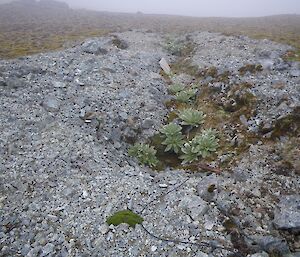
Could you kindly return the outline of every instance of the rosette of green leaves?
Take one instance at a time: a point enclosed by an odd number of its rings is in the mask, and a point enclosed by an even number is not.
[[[203,113],[203,112],[190,108],[188,108],[180,111],[178,116],[182,121],[181,125],[189,125],[197,127],[204,122],[205,116]]]
[[[182,42],[181,44],[178,40],[170,39],[165,43],[164,47],[170,54],[178,56],[180,55],[183,48]]]
[[[201,136],[198,139],[197,137],[198,148],[200,155],[205,158],[206,157],[217,150],[218,146],[219,139],[217,137],[217,133],[215,130],[209,129],[203,131]]]
[[[147,144],[140,143],[136,143],[136,144],[130,147],[128,151],[129,156],[136,157],[141,164],[147,165],[151,167],[155,167],[158,163],[158,160],[156,156],[156,151],[153,146],[150,146]]]
[[[168,89],[171,94],[176,94],[184,90],[185,88],[186,87],[182,84],[178,83],[174,84],[173,84],[168,87]]]
[[[211,129],[207,129],[209,130],[204,130],[201,135],[195,136],[192,140],[182,146],[181,151],[184,153],[179,157],[183,160],[183,164],[192,162],[198,160],[200,156],[204,158],[208,156],[212,153],[217,151],[218,145],[218,141],[219,141],[217,137],[216,131]]]
[[[169,151],[172,150],[176,153],[178,153],[184,143],[182,132],[181,133],[182,127],[174,123],[169,123],[171,124],[166,125],[160,130],[163,135],[165,136],[165,140],[161,143],[164,145],[166,145],[165,151]]]
[[[182,153],[183,153],[179,158],[183,160],[182,163],[183,164],[190,163],[194,161],[198,160],[199,154],[198,148],[197,147],[197,143],[194,141],[192,140],[187,143],[185,143],[181,149]]]
[[[188,90],[181,91],[177,93],[176,94],[176,100],[180,102],[186,103],[190,101],[196,94],[197,90],[195,89],[186,89]]]

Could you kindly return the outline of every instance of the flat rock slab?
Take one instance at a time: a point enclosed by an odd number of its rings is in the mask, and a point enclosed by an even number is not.
[[[289,195],[291,196],[286,196],[282,197],[278,206],[280,208],[275,211],[274,224],[278,229],[287,230],[291,230],[296,233],[300,233],[300,195]]]

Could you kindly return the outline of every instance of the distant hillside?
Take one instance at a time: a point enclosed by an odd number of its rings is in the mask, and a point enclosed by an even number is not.
[[[202,30],[216,32],[221,32],[227,34],[242,34],[257,38],[267,38],[280,42],[290,44],[297,48],[300,48],[300,15],[281,15],[257,18],[203,18],[163,15],[128,14],[90,11],[84,10],[74,10],[69,8],[66,4],[50,0],[44,0],[38,3],[33,0],[22,0],[8,4],[0,5],[0,40],[1,46],[0,53],[0,57],[8,58],[41,52],[60,48],[67,42],[81,40],[86,37],[101,36],[110,32],[121,31],[132,29],[143,29],[166,33],[184,33]],[[30,2],[34,4],[21,4],[24,2]]]

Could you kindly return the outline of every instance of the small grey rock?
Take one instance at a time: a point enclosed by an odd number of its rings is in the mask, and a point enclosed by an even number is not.
[[[31,248],[29,244],[25,244],[22,249],[21,252],[22,256],[26,256],[30,251]]]
[[[198,250],[196,254],[196,255],[193,256],[197,257],[209,257],[209,255],[203,252]]]
[[[25,82],[17,78],[11,78],[7,79],[5,83],[6,87],[14,89],[18,88],[23,87],[25,86]]]
[[[125,112],[120,112],[119,115],[121,119],[125,121],[126,120],[128,119],[128,114]]]
[[[299,77],[300,75],[300,70],[291,70],[290,73],[291,76],[294,77]]]
[[[75,192],[74,189],[73,189],[69,187],[68,187],[64,189],[62,193],[64,196],[69,197],[73,196]]]
[[[266,60],[261,60],[260,62],[264,70],[272,70],[274,67],[274,61],[271,59],[264,59]]]
[[[53,81],[53,86],[56,88],[65,88],[66,87],[66,83],[57,81],[55,81],[54,83]]]
[[[109,230],[109,226],[106,224],[102,224],[99,228],[99,230],[102,235],[106,234]]]
[[[247,119],[245,115],[241,115],[240,118],[241,123],[247,128],[248,127],[248,123]]]
[[[41,257],[42,256],[46,256],[54,252],[55,245],[51,243],[49,243],[45,245],[42,249]]]
[[[142,124],[142,128],[144,129],[148,129],[152,127],[155,123],[154,120],[153,120],[149,118],[147,118],[147,120],[146,118]]]
[[[33,248],[28,252],[29,253],[25,256],[28,257],[34,257],[38,256],[38,252],[40,251],[41,247],[39,246],[37,246]]]
[[[60,108],[60,102],[54,97],[50,97],[46,98],[43,102],[43,104],[42,104],[45,109],[50,112],[55,112],[59,110]]]
[[[206,201],[210,202],[210,201],[214,199],[215,195],[215,191],[212,189],[216,188],[215,189],[217,188],[218,180],[217,176],[214,174],[211,175],[203,178],[202,178],[200,182],[198,183],[197,188],[197,192],[200,197]]]
[[[0,79],[0,87],[4,87],[8,85],[6,83],[5,81],[1,76]]]
[[[90,54],[100,55],[101,54],[107,54],[108,51],[104,48],[102,47],[104,46],[103,42],[97,41],[91,40],[93,41],[88,41],[83,44],[82,47],[83,52]]]
[[[291,230],[292,232],[299,233],[300,229],[300,195],[290,195],[288,196],[283,196],[280,200],[280,202],[277,210],[275,211],[274,216],[274,220],[273,222],[275,226],[279,229],[286,230]]]
[[[262,248],[262,250],[273,256],[273,254],[276,256],[285,256],[290,253],[289,247],[286,241],[282,238],[275,237],[271,236],[259,236],[254,239],[255,243],[256,241]]]
[[[251,257],[269,257],[268,253],[264,252],[260,252],[262,253],[258,253],[248,256]]]
[[[168,188],[168,185],[166,184],[159,184],[159,187],[162,188]]]
[[[187,210],[188,212],[194,220],[197,220],[200,216],[205,214],[206,213],[208,209],[208,205],[201,197],[194,195],[190,196],[187,196],[183,198],[179,204],[179,207]]]
[[[168,63],[165,58],[162,58],[159,63],[161,68],[162,68],[163,71],[167,74],[171,74],[171,69]]]
[[[85,86],[85,82],[81,81],[78,77],[77,79],[76,77],[75,82],[78,86]]]
[[[159,80],[162,79],[161,75],[159,73],[151,72],[150,75],[151,79],[155,80]]]
[[[122,90],[119,94],[119,98],[125,99],[130,97],[130,92],[127,90],[126,89]]]
[[[120,142],[122,137],[122,133],[120,129],[118,128],[112,128],[109,134],[109,139],[113,142]]]

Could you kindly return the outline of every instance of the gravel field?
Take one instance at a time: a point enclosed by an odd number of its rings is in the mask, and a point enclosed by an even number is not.
[[[244,256],[258,257],[277,256],[300,257],[300,194],[299,132],[300,84],[300,63],[283,61],[281,57],[290,47],[265,40],[255,40],[242,36],[226,36],[217,33],[197,32],[178,37],[183,43],[190,42],[194,44],[193,55],[184,57],[201,70],[215,67],[219,73],[230,71],[227,82],[217,81],[211,76],[202,77],[200,82],[190,74],[177,73],[171,80],[179,80],[187,84],[199,82],[197,89],[200,95],[205,85],[216,90],[211,100],[224,107],[231,89],[236,85],[249,82],[252,86],[248,90],[256,99],[255,112],[250,116],[240,115],[239,127],[226,125],[224,129],[238,144],[243,141],[242,132],[255,134],[260,139],[238,155],[238,161],[232,163],[219,174],[212,172],[198,172],[168,168],[162,171],[156,171],[141,165],[127,154],[130,144],[137,141],[145,142],[165,124],[169,110],[165,103],[173,99],[168,92],[170,81],[162,72],[159,63],[162,57],[172,64],[182,57],[171,55],[164,46],[167,39],[163,34],[140,30],[134,30],[92,39],[66,50],[0,61],[0,213],[0,256],[197,256],[201,257]],[[116,212],[127,208],[143,217],[144,222],[134,228],[124,224],[117,226],[106,224],[107,218]],[[239,69],[251,64],[260,65],[258,73],[247,71],[242,74]],[[216,160],[209,163],[212,167],[219,167],[227,154],[221,153]],[[279,125],[287,121],[289,130]]]

